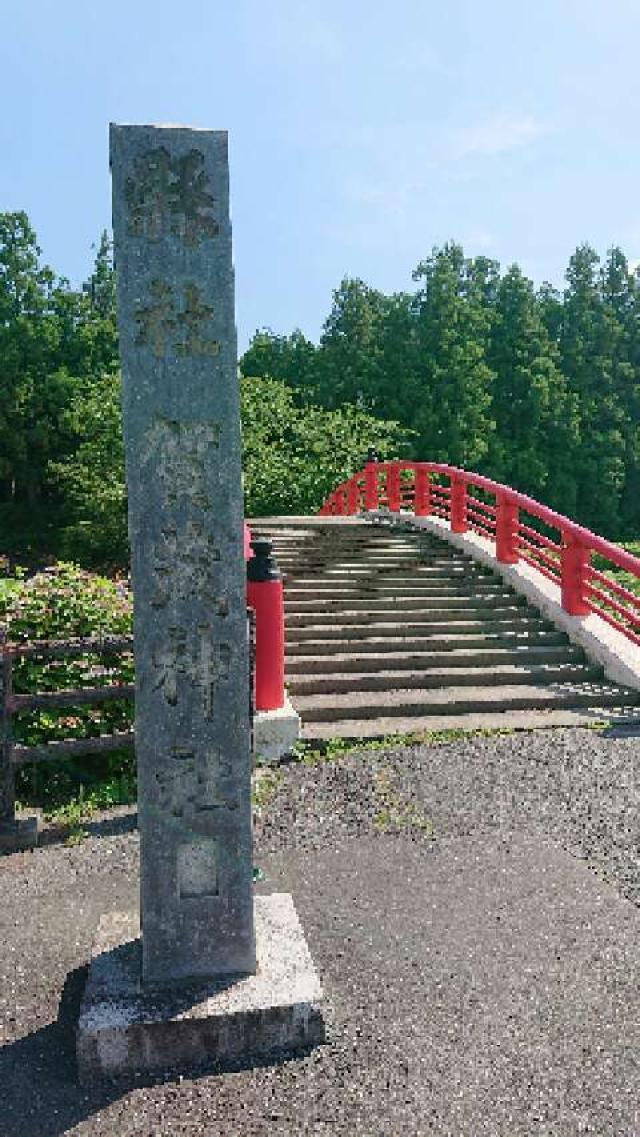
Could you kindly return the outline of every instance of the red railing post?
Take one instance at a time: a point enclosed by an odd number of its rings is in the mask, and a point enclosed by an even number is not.
[[[587,545],[583,543],[570,531],[563,531],[563,543],[561,565],[561,583],[562,607],[568,614],[579,616],[588,614],[591,610],[587,602],[586,589],[591,552]]]
[[[459,475],[451,475],[451,532],[462,533],[466,532],[468,527],[467,516],[467,489],[465,479]]]
[[[497,560],[501,563],[514,564],[519,561],[518,539],[519,519],[519,510],[517,504],[508,495],[500,493],[496,495],[496,548]]]
[[[255,707],[259,712],[280,709],[284,704],[284,666],[285,644],[283,582],[277,565],[271,554],[272,542],[266,538],[256,538],[251,541],[254,555],[247,563],[247,603],[255,611]]]
[[[416,516],[426,516],[432,513],[431,490],[431,486],[429,472],[428,468],[422,463],[416,463],[415,470],[414,512]]]
[[[400,482],[400,466],[398,462],[392,462],[387,464],[387,498],[389,510],[393,512],[399,512],[401,507]]]
[[[347,514],[352,515],[358,513],[359,509],[359,487],[356,475],[347,482]]]
[[[365,479],[364,502],[365,510],[378,510],[378,465],[376,461],[367,461],[365,468]]]

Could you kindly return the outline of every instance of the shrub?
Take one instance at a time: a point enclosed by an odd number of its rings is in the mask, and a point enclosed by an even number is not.
[[[72,564],[62,563],[24,580],[10,581],[11,587],[0,589],[0,619],[10,643],[34,643],[49,639],[68,639],[104,634],[125,634],[131,631],[131,598],[126,584],[91,574]],[[131,654],[87,654],[81,657],[17,660],[13,668],[15,693],[30,693],[129,683],[133,681],[133,660]],[[15,740],[32,745],[44,744],[60,738],[86,738],[130,729],[133,715],[133,705],[128,699],[93,705],[72,705],[17,713],[13,719]],[[91,785],[106,777],[133,776],[132,753],[120,751],[78,759],[58,759],[44,764],[30,773],[20,770],[17,785],[19,796],[51,805],[62,799],[79,784]]]

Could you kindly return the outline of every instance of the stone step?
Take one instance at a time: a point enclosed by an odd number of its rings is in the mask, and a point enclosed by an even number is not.
[[[313,743],[336,738],[359,741],[416,734],[458,731],[464,732],[496,730],[528,730],[564,727],[590,726],[599,721],[609,721],[617,723],[637,723],[638,708],[593,706],[582,708],[553,708],[498,711],[476,711],[468,713],[431,714],[427,716],[413,715],[409,717],[398,715],[385,716],[382,712],[377,718],[365,719],[346,718],[339,721],[303,723],[302,738]]]
[[[304,564],[306,574],[317,576],[361,573],[375,576],[388,574],[394,572],[400,575],[410,575],[414,572],[429,569],[433,570],[439,568],[444,573],[451,571],[451,565],[438,558],[429,561],[412,558],[405,561],[395,558],[386,560],[378,559],[334,559],[330,561],[313,563],[307,558],[275,558],[281,572],[292,572],[299,564]],[[465,562],[452,562],[461,565]]]
[[[418,689],[433,689],[464,686],[543,685],[554,683],[594,681],[602,678],[603,669],[596,665],[579,664],[545,665],[530,665],[524,663],[520,666],[505,665],[488,667],[446,668],[430,667],[415,671],[399,670],[387,670],[375,672],[356,672],[342,673],[336,670],[332,674],[289,677],[288,688],[290,696],[336,693]]]
[[[295,591],[285,590],[284,608],[286,612],[332,612],[334,608],[371,608],[372,613],[378,608],[388,607],[392,612],[398,609],[410,609],[424,605],[431,608],[439,603],[440,598],[463,599],[470,596],[479,599],[501,598],[508,602],[516,601],[517,595],[510,592],[500,592],[493,588],[484,588],[470,591],[452,586],[446,591],[421,590],[368,591],[358,588],[335,591]]]
[[[403,635],[402,630],[394,636],[372,636],[368,638],[345,638],[305,639],[287,642],[286,652],[287,658],[304,655],[326,655],[356,653],[374,653],[426,651],[445,651],[458,648],[470,650],[494,647],[512,647],[516,645],[524,650],[531,646],[542,646],[565,645],[566,637],[563,632],[539,628],[529,631],[505,629],[481,633],[463,633],[454,625],[440,625],[438,634],[417,636]]]
[[[333,674],[353,672],[370,674],[382,670],[409,671],[421,668],[456,668],[460,670],[470,667],[533,665],[537,664],[558,665],[584,662],[585,656],[581,648],[566,642],[553,645],[497,647],[455,648],[445,651],[422,650],[396,651],[392,650],[369,653],[358,651],[323,654],[298,654],[287,657],[286,664],[287,676],[320,674],[329,676]]]
[[[482,632],[490,623],[491,631],[512,630],[516,632],[550,627],[547,622],[535,616],[521,615],[518,609],[505,608],[501,610],[487,610],[481,619],[463,619],[458,611],[448,612],[444,610],[433,613],[430,619],[405,621],[400,624],[395,619],[388,622],[376,621],[346,622],[342,620],[300,625],[289,625],[286,634],[287,643],[291,645],[301,640],[339,639],[356,640],[380,637],[397,637],[399,632],[405,635],[428,638],[446,629],[461,634],[467,632]]]
[[[485,581],[491,582],[500,579],[488,572],[468,572],[450,573],[417,571],[404,574],[372,574],[364,569],[357,573],[328,573],[315,576],[308,575],[306,564],[303,574],[295,575],[288,586],[287,593],[291,587],[300,588],[330,588],[353,587],[358,584],[369,589],[388,588],[413,584],[417,587],[435,584],[445,584],[452,581],[462,581],[471,583]]]
[[[405,612],[481,609],[509,607],[527,608],[526,599],[510,592],[487,591],[479,595],[468,592],[464,593],[454,591],[432,595],[378,597],[352,597],[336,598],[329,604],[326,599],[300,600],[286,600],[285,606],[288,622],[299,622],[299,618],[324,613],[333,617],[339,612],[341,618],[351,622],[351,616],[367,616],[372,619],[388,617],[391,621]]]
[[[314,594],[323,595],[347,596],[355,592],[362,592],[365,596],[370,595],[390,596],[397,595],[435,595],[446,594],[448,590],[465,591],[508,589],[508,585],[490,575],[450,574],[446,576],[420,577],[408,575],[398,578],[372,578],[365,575],[338,581],[327,579],[323,577],[313,578],[293,577],[285,581],[285,597],[312,598]]]
[[[489,725],[523,725],[591,721],[596,715],[628,714],[640,698],[603,680],[601,667],[586,662],[584,652],[504,583],[499,573],[483,566],[437,537],[374,526],[358,519],[298,519],[264,519],[264,532],[273,539],[275,556],[284,574],[287,635],[285,670],[291,697],[302,718],[304,738],[377,737],[391,732]]]
[[[555,686],[517,685],[504,685],[498,688],[475,686],[454,686],[432,689],[376,691],[374,699],[367,692],[342,694],[338,693],[295,696],[292,703],[305,722],[330,722],[352,718],[365,719],[396,715],[407,717],[510,710],[621,706],[640,703],[640,693],[616,687],[608,683],[589,682],[559,683]]]
[[[391,541],[370,542],[364,539],[338,542],[318,539],[302,541],[283,541],[265,534],[266,538],[271,540],[274,548],[284,552],[293,553],[305,547],[312,555],[322,557],[328,554],[337,555],[346,555],[350,554],[358,556],[373,554],[382,555],[414,556],[425,552],[429,554],[436,553],[446,556],[448,551],[446,546],[421,542],[408,542],[398,543]],[[452,554],[457,551],[451,546]]]

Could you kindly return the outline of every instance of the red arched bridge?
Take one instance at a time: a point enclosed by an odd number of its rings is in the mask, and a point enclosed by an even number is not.
[[[251,530],[271,536],[285,579],[285,681],[307,738],[362,737],[461,726],[553,725],[640,714],[640,558],[515,490],[480,475],[437,462],[371,461],[329,495],[317,517],[283,517],[254,520]]]
[[[256,745],[266,756],[284,752],[297,735],[297,724],[284,699],[284,682],[307,738],[347,737],[362,738],[454,727],[510,727],[591,722],[603,718],[637,719],[640,715],[640,559],[528,497],[480,475],[436,462],[371,462],[332,492],[316,517],[263,518],[253,523],[254,535],[269,534],[285,576],[286,638],[282,618],[282,585],[265,555],[249,562],[248,601],[256,613],[257,709],[282,709],[282,715],[256,717]],[[0,629],[0,847],[31,846],[38,837],[35,818],[15,822],[15,767],[60,756],[98,752],[134,744],[133,731],[29,745],[12,740],[12,716],[21,711],[134,698],[133,684],[16,694],[13,690],[13,664],[23,659],[131,652],[131,636],[94,637],[65,643],[4,644]]]

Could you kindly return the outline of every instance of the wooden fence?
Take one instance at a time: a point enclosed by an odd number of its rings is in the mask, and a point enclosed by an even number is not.
[[[78,638],[64,641],[40,641],[27,644],[7,643],[5,631],[0,628],[0,847],[11,849],[22,843],[34,844],[32,837],[22,841],[18,838],[15,811],[15,773],[17,768],[28,763],[41,763],[61,757],[75,757],[95,753],[101,753],[133,746],[135,742],[134,730],[118,731],[93,737],[63,739],[37,745],[27,745],[15,741],[13,720],[16,713],[50,708],[95,705],[115,700],[134,700],[136,685],[123,683],[23,694],[14,693],[14,667],[16,662],[27,659],[55,660],[90,655],[101,656],[131,654],[133,650],[133,635]],[[249,702],[252,725],[255,702],[255,623],[253,610],[247,609],[247,620],[250,655],[250,681]],[[33,837],[33,824],[29,830]]]

